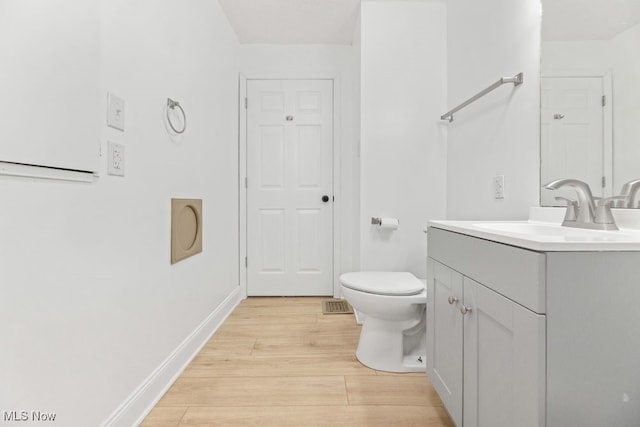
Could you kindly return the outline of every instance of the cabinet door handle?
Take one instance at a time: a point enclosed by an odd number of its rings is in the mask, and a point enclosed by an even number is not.
[[[465,314],[472,312],[472,309],[469,307],[463,305],[460,309],[460,311],[463,315],[467,315]]]
[[[458,298],[457,298],[453,296],[449,296],[448,299],[448,303],[452,305],[458,302],[459,301]]]

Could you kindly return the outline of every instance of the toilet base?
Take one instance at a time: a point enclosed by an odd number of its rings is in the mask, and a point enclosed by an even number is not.
[[[357,360],[369,368],[382,371],[399,373],[406,372],[426,372],[426,325],[425,316],[421,315],[419,320],[396,321],[384,320],[367,316],[362,329],[356,353]]]

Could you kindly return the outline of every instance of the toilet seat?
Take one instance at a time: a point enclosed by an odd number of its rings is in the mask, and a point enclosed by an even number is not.
[[[340,279],[343,286],[354,290],[378,295],[397,296],[408,296],[420,294],[425,290],[425,285],[412,274],[407,272],[355,272],[342,274]]]

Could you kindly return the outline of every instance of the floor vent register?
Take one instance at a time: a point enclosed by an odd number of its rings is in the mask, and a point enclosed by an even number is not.
[[[322,300],[322,310],[323,314],[352,314],[353,310],[351,306],[347,301],[339,299],[331,299],[327,300]]]

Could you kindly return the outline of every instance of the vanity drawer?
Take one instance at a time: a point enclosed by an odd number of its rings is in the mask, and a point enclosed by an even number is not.
[[[545,283],[546,259],[545,254],[499,243],[432,227],[428,228],[428,255],[432,258],[537,313],[542,314],[546,312],[546,287]]]

